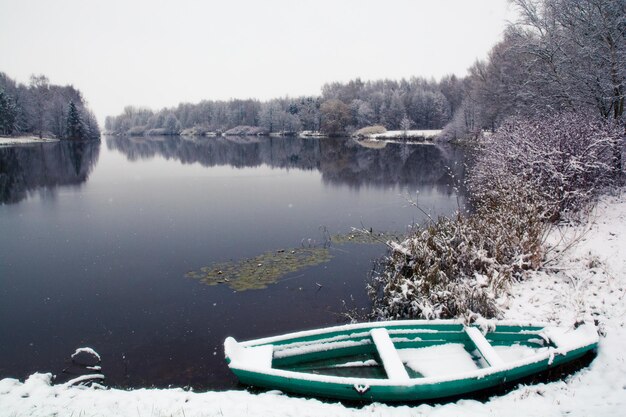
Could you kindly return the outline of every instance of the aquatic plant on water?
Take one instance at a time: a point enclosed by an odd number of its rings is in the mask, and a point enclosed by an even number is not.
[[[328,262],[332,259],[331,249],[333,245],[358,244],[382,244],[391,239],[398,240],[397,235],[390,233],[376,233],[364,230],[355,230],[347,234],[328,235],[324,228],[322,243],[318,246],[317,241],[307,239],[302,241],[301,247],[284,250],[270,251],[254,257],[233,261],[216,263],[185,274],[188,278],[196,279],[208,285],[224,284],[236,291],[263,289],[287,275],[310,267]]]

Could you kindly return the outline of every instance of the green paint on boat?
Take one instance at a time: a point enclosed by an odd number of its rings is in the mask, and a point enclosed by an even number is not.
[[[598,335],[594,325],[584,325],[574,329],[557,329],[540,325],[513,325],[506,323],[498,324],[485,333],[454,320],[414,320],[355,324],[295,333],[238,343],[230,337],[225,342],[225,352],[229,366],[242,383],[304,395],[346,400],[396,402],[422,401],[461,395],[494,387],[548,370],[579,358],[597,347]],[[448,356],[429,356],[434,352]]]

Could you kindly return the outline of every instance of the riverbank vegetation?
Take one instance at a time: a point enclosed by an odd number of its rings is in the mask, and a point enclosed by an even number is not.
[[[0,71],[0,135],[11,136],[36,136],[41,139],[45,137],[49,138],[79,140],[100,140],[100,130],[95,117],[88,107],[80,91],[72,86],[62,86],[51,84],[45,75],[32,75],[28,85],[18,83]]]
[[[430,221],[400,243],[390,242],[390,252],[370,286],[374,318],[496,317],[501,315],[511,283],[525,278],[527,271],[541,268],[547,260],[545,238],[552,227],[582,220],[600,195],[623,181],[622,156],[624,144],[624,89],[626,77],[625,3],[600,0],[515,0],[522,18],[507,29],[504,40],[495,46],[486,62],[478,62],[471,68],[461,108],[446,129],[448,134],[476,137],[480,152],[467,180],[472,212]],[[490,126],[496,133],[482,136],[483,129]]]

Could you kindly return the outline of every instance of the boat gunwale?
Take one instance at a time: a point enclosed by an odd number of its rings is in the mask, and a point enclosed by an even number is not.
[[[333,326],[329,327],[294,332],[273,336],[255,339],[239,342],[243,347],[248,347],[286,341],[292,339],[297,339],[323,335],[323,334],[356,330],[372,329],[380,327],[391,328],[397,327],[418,326],[422,325],[427,326],[465,326],[465,321],[456,319],[440,319],[436,320],[407,320],[387,321],[360,323]],[[540,329],[549,327],[549,323],[539,322],[498,321],[497,323],[487,323],[496,327],[496,333],[498,327],[506,327],[535,328]],[[480,327],[482,326],[473,324],[471,326]],[[522,330],[521,332],[529,330]]]
[[[234,370],[239,370],[256,374],[309,382],[343,385],[362,385],[386,387],[407,387],[425,385],[432,385],[454,381],[485,378],[501,372],[505,372],[535,364],[555,358],[555,350],[550,350],[521,360],[507,363],[506,366],[482,368],[468,372],[443,376],[410,378],[406,381],[376,378],[345,377],[325,375],[271,368],[239,367],[236,363],[230,362],[229,367]],[[594,349],[597,345],[597,341],[559,354],[559,356],[565,357],[579,351],[588,351]]]

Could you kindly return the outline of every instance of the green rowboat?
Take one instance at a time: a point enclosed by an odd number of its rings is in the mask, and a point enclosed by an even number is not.
[[[577,359],[597,347],[598,335],[594,326],[585,324],[573,329],[551,327],[546,325],[505,322],[490,322],[489,328],[482,329],[476,326],[466,326],[457,320],[413,320],[353,324],[299,332],[242,342],[229,337],[225,340],[225,354],[229,367],[243,384],[251,385],[311,396],[362,401],[401,402],[429,400],[460,395],[491,388],[535,374]]]

